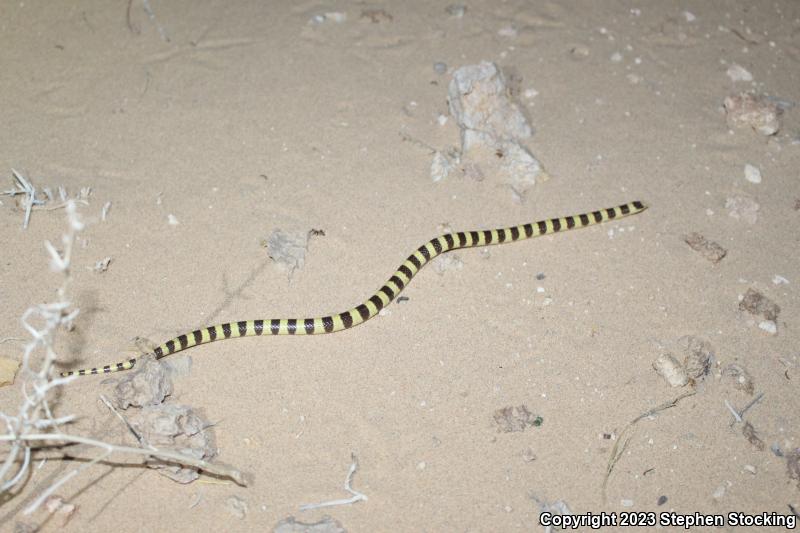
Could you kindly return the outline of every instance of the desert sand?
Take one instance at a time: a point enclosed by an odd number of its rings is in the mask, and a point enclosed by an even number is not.
[[[4,2],[0,7],[0,191],[19,191],[12,169],[33,185],[43,203],[33,206],[25,229],[26,194],[0,195],[0,355],[17,365],[30,338],[19,319],[31,305],[55,301],[62,277],[49,271],[46,239],[59,249],[67,218],[60,186],[86,224],[73,246],[67,299],[80,311],[71,329],[57,334],[58,371],[114,364],[194,328],[239,320],[321,316],[351,308],[370,296],[418,246],[443,232],[499,228],[641,201],[650,208],[630,218],[517,243],[451,252],[419,273],[397,300],[364,325],[331,335],[258,337],[213,342],[165,357],[174,384],[166,404],[189,407],[202,418],[214,462],[246,473],[247,486],[202,472],[190,483],[175,482],[132,455],[115,453],[59,486],[47,505],[27,515],[23,511],[56,481],[100,452],[87,445],[35,450],[24,481],[0,498],[2,531],[342,531],[543,531],[539,513],[629,513],[726,516],[730,512],[793,518],[800,508],[800,347],[800,240],[800,4],[794,1],[624,2],[216,2],[133,0],[126,2]],[[502,70],[509,97],[533,130],[521,143],[547,170],[520,193],[487,158],[472,165],[459,158],[460,129],[447,104],[454,71],[486,60]],[[117,384],[133,371],[82,377],[53,392],[54,416],[77,415],[62,431],[136,448],[137,438],[99,396],[115,399]],[[271,257],[267,243],[276,230],[309,237],[302,262],[288,269]],[[20,370],[13,384],[0,388],[0,412],[16,416],[25,378]],[[350,498],[344,479],[358,496],[348,503],[305,511],[300,506]],[[453,165],[445,175],[433,164],[438,153]],[[136,407],[116,408],[127,421],[139,416]]]

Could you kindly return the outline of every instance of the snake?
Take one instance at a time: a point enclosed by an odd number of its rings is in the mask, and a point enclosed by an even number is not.
[[[195,346],[225,339],[267,335],[310,335],[334,333],[352,328],[375,317],[394,300],[424,266],[437,256],[450,251],[513,242],[590,226],[637,214],[648,208],[639,200],[617,206],[570,216],[548,219],[500,229],[452,232],[433,238],[413,252],[397,269],[394,273],[374,294],[357,306],[339,313],[313,318],[285,318],[246,320],[219,324],[198,329],[178,336],[154,348],[151,353],[158,359]],[[135,357],[124,361],[99,367],[61,372],[61,377],[105,374],[133,369],[138,361]]]

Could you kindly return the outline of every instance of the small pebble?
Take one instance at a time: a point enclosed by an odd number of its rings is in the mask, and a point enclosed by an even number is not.
[[[664,505],[668,500],[668,497],[665,495],[660,495],[657,501],[657,505],[660,506]]]
[[[451,4],[446,7],[445,10],[449,15],[456,18],[460,18],[464,16],[467,10],[466,6],[462,4]]]
[[[337,23],[341,23],[345,21],[347,17],[346,13],[342,12],[328,12],[326,13],[313,15],[309,20],[309,24],[315,25],[319,25],[329,21]]]
[[[757,184],[761,183],[762,179],[762,176],[759,168],[749,164],[746,164],[744,170],[746,180],[752,183]]]
[[[776,457],[782,457],[785,455],[784,454],[780,446],[777,442],[774,442],[771,446],[770,448],[773,453]]]
[[[4,357],[0,357],[0,388],[14,383],[14,379],[18,369],[20,367],[20,363],[14,359]]]
[[[668,353],[663,353],[653,362],[653,367],[659,375],[663,377],[666,382],[672,387],[680,387],[684,386],[688,383],[689,377],[685,368],[675,357]]]
[[[622,507],[630,508],[631,507],[634,505],[634,501],[629,499],[622,499],[621,502],[620,501]]]
[[[745,471],[753,475],[755,475],[757,471],[756,467],[752,465],[748,464],[745,464],[743,468]]]
[[[589,48],[585,46],[579,45],[572,48],[570,52],[573,57],[580,58],[584,58],[589,56],[590,52]]]
[[[498,35],[502,37],[505,37],[512,38],[517,36],[517,29],[512,26],[506,26],[498,30]]]
[[[337,23],[341,23],[345,21],[347,17],[346,13],[340,12],[329,12],[325,14],[325,18],[332,21]]]
[[[777,334],[777,326],[775,322],[771,320],[764,320],[759,323],[759,328],[773,335]]]
[[[436,62],[433,64],[433,68],[434,72],[441,75],[446,73],[447,71],[447,64],[443,62]]]
[[[728,197],[725,203],[725,207],[732,218],[742,220],[751,225],[755,224],[758,219],[758,213],[760,206],[754,199],[743,196]]]
[[[731,80],[735,82],[740,81],[753,81],[753,75],[743,67],[739,65],[734,63],[727,69],[727,74]]]

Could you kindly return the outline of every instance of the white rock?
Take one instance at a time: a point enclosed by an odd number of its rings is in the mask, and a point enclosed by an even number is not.
[[[509,25],[502,28],[498,31],[498,35],[502,37],[506,37],[511,38],[516,37],[518,33],[515,27]]]
[[[777,334],[777,326],[775,322],[771,320],[765,320],[759,323],[759,328],[773,335]]]
[[[685,386],[688,382],[688,375],[685,368],[671,354],[663,354],[653,363],[653,367],[659,375],[663,377],[671,387],[680,387]]]
[[[759,184],[762,180],[762,176],[759,168],[755,166],[750,164],[746,164],[744,168],[745,179],[750,182],[755,184]]]
[[[457,18],[462,18],[466,14],[467,8],[464,4],[451,4],[446,7],[445,10],[450,16]]]
[[[453,164],[440,151],[435,151],[432,162],[431,163],[430,174],[432,182],[437,182],[447,177],[454,168]]]
[[[756,223],[758,218],[758,213],[760,206],[756,201],[751,198],[743,196],[734,196],[726,199],[725,207],[728,211],[729,216],[735,219],[740,219],[752,225]]]
[[[484,61],[477,65],[464,66],[454,71],[448,90],[448,101],[450,112],[461,131],[461,154],[467,161],[461,160],[462,164],[480,162],[482,168],[491,173],[493,168],[504,178],[504,182],[511,187],[513,193],[522,199],[526,190],[534,184],[547,178],[541,164],[521,142],[532,136],[532,130],[520,108],[510,97],[506,81],[500,69],[493,63]]]
[[[464,66],[455,71],[448,91],[448,101],[450,112],[462,130],[475,130],[483,132],[499,140],[511,139],[517,141],[529,138],[533,133],[519,107],[509,99],[505,78],[499,68],[493,63],[484,61],[477,65]]]
[[[786,278],[780,275],[776,274],[772,279],[773,284],[778,285],[785,284],[789,284],[789,280]]]
[[[346,13],[342,12],[328,12],[324,14],[326,20],[330,20],[337,23],[341,23],[346,21],[347,17]]]
[[[727,74],[733,82],[744,81],[748,81],[748,82],[753,80],[752,74],[743,67],[739,65],[734,63],[727,70]]]

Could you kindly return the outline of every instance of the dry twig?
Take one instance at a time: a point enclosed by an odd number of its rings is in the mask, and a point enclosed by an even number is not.
[[[68,302],[67,291],[71,279],[70,270],[73,246],[84,225],[77,212],[76,201],[68,200],[65,205],[68,221],[68,230],[62,237],[60,251],[47,240],[45,246],[50,255],[51,269],[63,275],[63,283],[58,289],[56,302],[36,305],[26,310],[22,317],[22,324],[32,339],[25,345],[22,360],[21,380],[22,401],[16,415],[0,412],[0,419],[5,425],[5,433],[0,435],[0,443],[6,452],[0,468],[0,495],[22,486],[27,479],[34,453],[41,447],[58,448],[75,444],[85,445],[103,451],[91,460],[59,477],[25,508],[24,513],[29,515],[38,508],[60,487],[83,471],[114,453],[122,453],[152,457],[198,468],[215,475],[230,478],[240,485],[246,485],[245,475],[233,468],[196,459],[176,452],[149,447],[146,449],[115,445],[66,432],[62,427],[75,420],[75,415],[55,416],[51,404],[55,390],[71,382],[75,377],[59,378],[53,367],[57,359],[54,341],[59,330],[70,328],[79,311]]]
[[[697,393],[694,391],[690,391],[682,394],[670,401],[661,404],[641,414],[631,421],[620,433],[611,451],[611,455],[608,462],[602,486],[602,497],[604,502],[606,499],[606,488],[612,472],[618,461],[620,460],[630,441],[631,437],[627,437],[623,443],[622,438],[636,424],[643,419],[656,414],[659,412],[676,406],[679,401]]]

